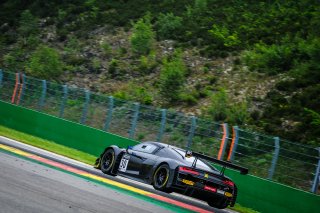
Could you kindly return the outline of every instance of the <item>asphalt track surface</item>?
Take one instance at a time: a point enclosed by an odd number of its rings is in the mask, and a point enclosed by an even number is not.
[[[0,213],[37,212],[46,212],[50,213],[57,212],[142,212],[179,212],[179,208],[168,208],[168,204],[162,206],[159,202],[154,203],[144,199],[138,198],[127,193],[123,193],[98,183],[87,180],[50,167],[33,162],[2,152],[0,152]],[[218,210],[210,207],[204,202],[181,195],[176,193],[168,194],[156,191],[151,186],[124,178],[106,176],[99,171],[94,169],[89,165],[27,145],[0,136],[0,144],[8,145],[65,165],[76,169],[80,169],[90,174],[95,175],[115,181],[153,194],[193,207],[203,212],[227,213],[233,211],[227,210]]]

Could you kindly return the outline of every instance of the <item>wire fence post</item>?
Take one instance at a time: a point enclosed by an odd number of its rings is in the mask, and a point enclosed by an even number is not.
[[[16,76],[15,81],[15,85],[12,96],[11,101],[12,104],[16,103],[15,102],[16,97],[18,90],[20,86],[20,80],[19,73],[16,73],[15,76]]]
[[[80,122],[81,124],[85,124],[87,117],[88,110],[90,101],[90,92],[89,90],[85,90],[85,102],[83,107],[82,116]]]
[[[67,85],[64,85],[62,86],[63,90],[63,94],[61,102],[60,111],[59,117],[63,118],[64,114],[65,105],[68,97],[68,89]]]
[[[228,125],[229,124],[226,123],[222,124],[223,130],[223,136],[221,141],[220,148],[219,150],[217,159],[220,160],[222,160],[224,155],[227,144],[228,138],[229,136]]]
[[[110,126],[111,120],[112,122],[112,117],[114,105],[114,100],[112,96],[109,96],[108,99],[108,107],[106,119],[105,124],[103,129],[104,131],[108,131]]]
[[[27,83],[26,79],[26,75],[24,74],[20,75],[22,76],[22,88],[20,98],[19,100],[21,104],[23,101],[24,95]]]
[[[320,147],[317,148],[317,149],[319,153],[319,157],[317,166],[314,179],[313,182],[313,184],[311,190],[313,193],[317,193],[317,190],[319,186],[320,172]]]
[[[2,69],[0,69],[0,89],[2,87],[3,75]]]
[[[188,138],[186,149],[189,150],[190,150],[191,144],[192,146],[192,141],[194,134],[196,126],[196,118],[197,117],[193,116],[191,118],[191,125]]]
[[[140,107],[139,103],[134,103],[134,107],[133,111],[134,113],[132,121],[130,130],[129,131],[129,138],[132,139],[134,138],[136,127],[139,115],[139,107]]]
[[[159,133],[158,132],[157,139],[155,139],[159,142],[161,142],[165,127],[166,121],[166,109],[161,109],[161,123]]]
[[[272,160],[272,162],[271,166],[269,170],[268,177],[269,180],[272,180],[275,170],[278,159],[280,148],[280,144],[279,140],[280,141],[279,137],[274,137],[275,148]]]
[[[46,96],[47,89],[47,85],[46,80],[42,80],[42,91],[39,103],[39,110],[40,110],[44,107]]]
[[[17,104],[22,103],[23,101],[25,91],[26,83],[26,78],[25,74],[22,74],[21,72],[21,77],[22,81],[20,82],[22,82],[20,90],[20,92]]]
[[[238,142],[239,138],[239,130],[238,126],[235,126],[231,129],[233,130],[233,134],[232,141],[228,156],[227,160],[229,161],[233,161],[234,159],[234,155],[237,149]]]

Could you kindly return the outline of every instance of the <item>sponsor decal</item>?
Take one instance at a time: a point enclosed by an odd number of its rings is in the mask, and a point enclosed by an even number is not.
[[[188,185],[189,185],[193,186],[194,184],[194,182],[189,180],[183,179],[182,178],[182,182]]]

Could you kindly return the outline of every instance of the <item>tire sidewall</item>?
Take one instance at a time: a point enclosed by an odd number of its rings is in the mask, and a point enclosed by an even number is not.
[[[168,165],[167,164],[163,164],[159,166],[155,171],[153,175],[153,185],[155,189],[163,191],[167,189],[168,189],[167,186],[169,181],[170,175],[171,177],[170,170],[170,169]],[[163,169],[165,169],[167,173],[167,174],[166,178],[165,183],[164,183],[160,186],[157,185],[157,177],[158,173]]]
[[[101,162],[101,171],[106,174],[111,174],[111,172],[113,168],[115,161],[115,153],[113,149],[110,149],[106,150],[102,157]],[[112,160],[108,167],[106,168],[105,169],[105,165],[104,161],[107,160],[104,158],[108,157],[105,155],[109,155],[111,154],[112,156]]]

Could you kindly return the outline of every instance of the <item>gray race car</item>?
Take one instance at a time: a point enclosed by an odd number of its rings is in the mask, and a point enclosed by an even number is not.
[[[229,205],[232,206],[235,204],[237,195],[237,188],[234,182],[223,174],[226,167],[240,171],[241,174],[248,174],[248,169],[198,153],[188,151],[169,145],[157,142],[144,142],[126,149],[120,148],[114,145],[107,147],[96,161],[95,168],[100,169],[103,173],[114,176],[118,175],[122,176],[152,185],[157,190],[169,193],[176,192],[206,201],[210,206],[221,209],[225,208]],[[223,166],[220,171],[213,166],[212,162]]]

